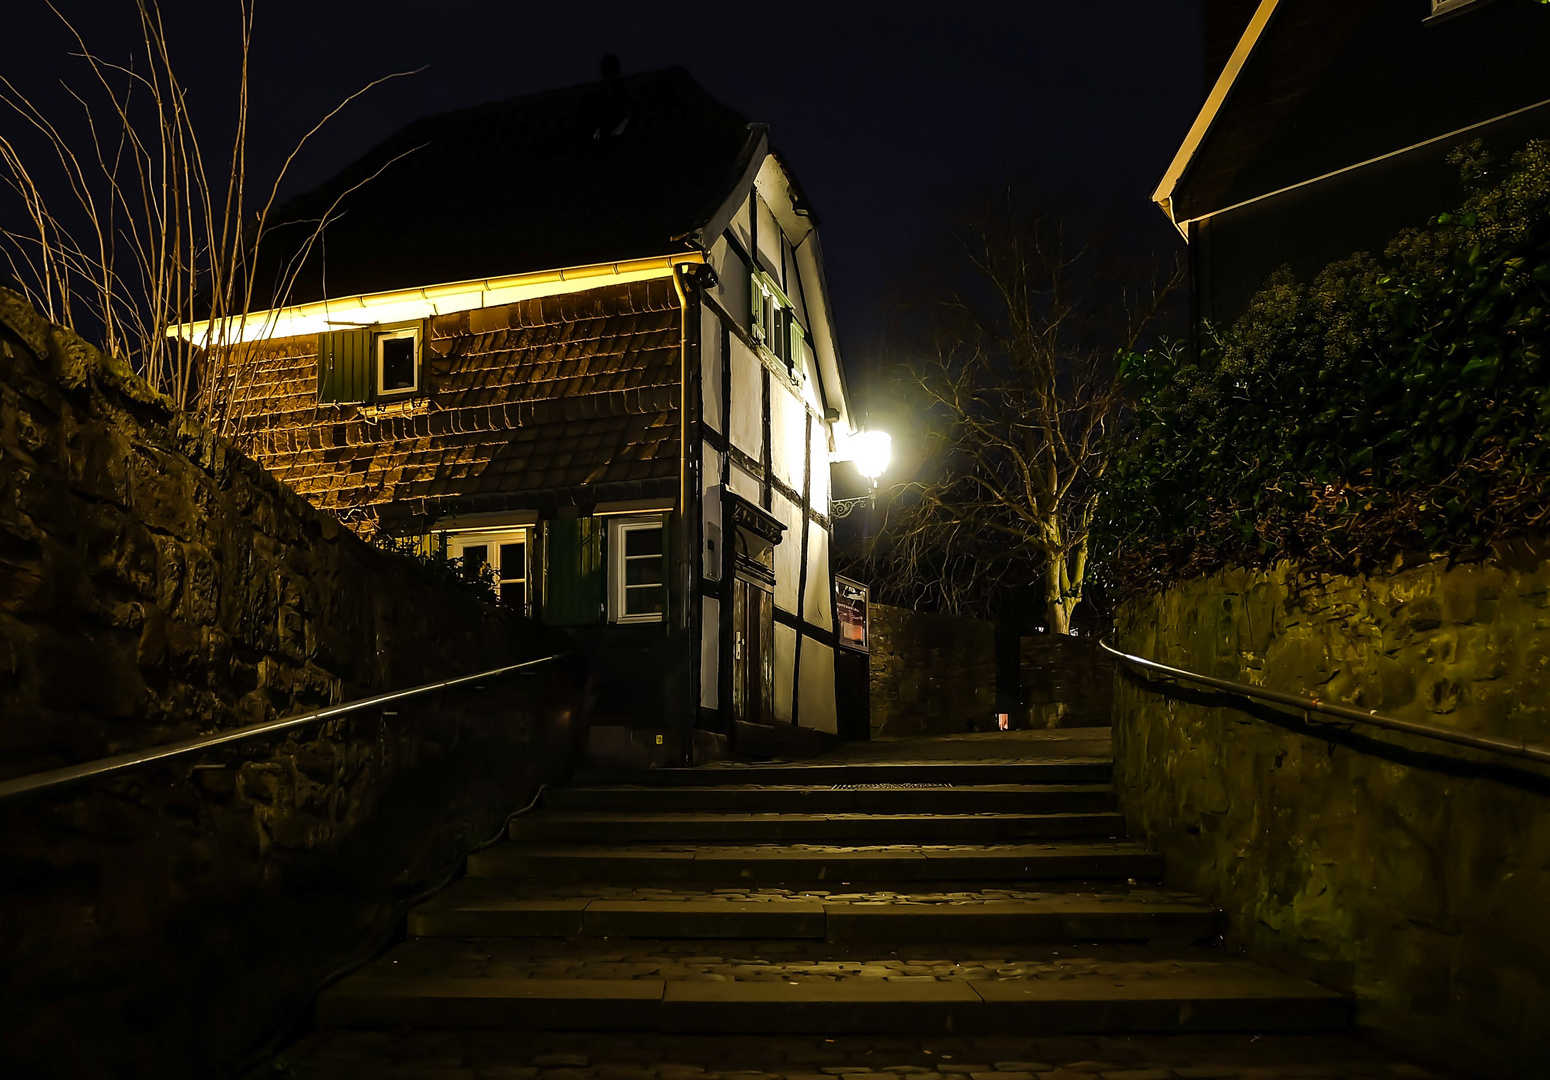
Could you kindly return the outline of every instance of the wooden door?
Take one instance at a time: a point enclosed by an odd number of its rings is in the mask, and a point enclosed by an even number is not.
[[[773,721],[773,599],[771,593],[744,579],[733,578],[732,692],[734,720],[767,724]]]

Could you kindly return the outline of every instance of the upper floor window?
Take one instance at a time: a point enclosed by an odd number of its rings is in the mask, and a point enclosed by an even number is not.
[[[363,403],[381,399],[400,399],[417,394],[422,388],[422,323],[385,327],[362,327],[326,332],[318,335],[318,400],[322,402]]]
[[[649,517],[621,517],[611,519],[609,541],[610,611],[613,621],[618,623],[661,622],[666,616],[666,552],[664,519],[655,515]]]
[[[376,393],[382,395],[411,392],[419,389],[421,327],[415,325],[374,334],[375,355]]]
[[[752,271],[750,292],[752,303],[752,335],[783,363],[794,378],[800,378],[805,372],[803,342],[806,335],[794,316],[792,303],[771,277],[761,271]]]

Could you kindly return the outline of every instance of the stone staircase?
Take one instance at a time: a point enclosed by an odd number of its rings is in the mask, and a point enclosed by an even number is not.
[[[1215,946],[1218,915],[1195,899],[1160,888],[1161,858],[1124,839],[1105,760],[744,765],[584,775],[576,785],[547,792],[540,811],[513,820],[509,839],[469,858],[466,877],[409,914],[408,940],[320,996],[318,1022],[336,1027],[519,1028],[555,1030],[930,1035],[1337,1030],[1349,1023],[1349,1000],[1323,988],[1244,961]]]

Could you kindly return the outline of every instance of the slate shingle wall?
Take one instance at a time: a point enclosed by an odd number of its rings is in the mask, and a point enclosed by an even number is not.
[[[427,395],[409,415],[370,418],[360,406],[317,403],[315,337],[277,339],[258,348],[232,404],[245,446],[265,467],[320,508],[375,521],[388,503],[418,516],[490,503],[491,497],[517,497],[560,489],[596,492],[599,498],[627,496],[622,487],[674,479],[677,467],[680,307],[671,281],[664,279],[433,317],[425,337]]]

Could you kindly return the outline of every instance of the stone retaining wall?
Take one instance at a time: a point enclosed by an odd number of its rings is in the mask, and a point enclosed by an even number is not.
[[[226,1074],[305,1006],[320,980],[392,929],[397,904],[456,865],[462,854],[564,766],[577,703],[568,672],[553,670],[466,693],[448,694],[254,744],[0,806],[0,1043],[17,1075],[184,1077]],[[0,290],[0,777],[12,777],[545,654],[564,642],[409,560],[370,548],[73,334],[45,322],[14,294]]]
[[[1158,690],[1125,676],[1115,682],[1116,780],[1131,833],[1164,852],[1170,884],[1200,892],[1227,910],[1231,939],[1252,955],[1356,994],[1360,1020],[1388,1038],[1481,1074],[1539,1076],[1550,1049],[1550,778],[1543,769],[1492,762],[1479,753],[1369,729],[1349,734],[1268,710],[1225,706],[1205,694]],[[1436,562],[1368,577],[1304,576],[1286,565],[1267,572],[1234,570],[1183,583],[1121,608],[1118,633],[1124,650],[1192,670],[1408,718],[1550,744],[1550,563],[1538,547],[1521,544],[1491,562],[1454,566]]]
[[[996,624],[981,619],[922,612],[875,603],[870,608],[871,731],[874,737],[950,734],[992,730],[996,710]],[[1096,639],[1029,634],[1019,640],[1020,713],[1010,719],[1015,729],[1108,725],[1114,664],[1098,650]]]
[[[873,602],[869,609],[870,635],[871,730],[874,737],[948,734],[987,729],[994,712],[995,682],[994,626],[986,621],[958,616],[923,613]]]

